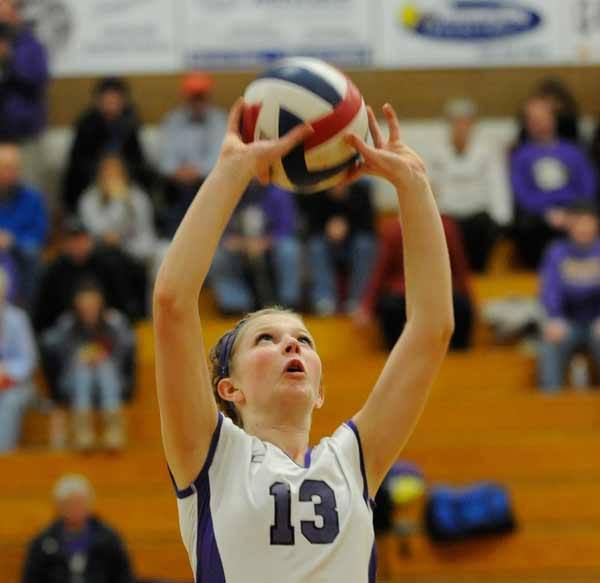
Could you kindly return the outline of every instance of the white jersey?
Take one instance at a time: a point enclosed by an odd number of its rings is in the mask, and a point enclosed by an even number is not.
[[[278,447],[249,435],[220,414],[204,467],[197,478],[187,489],[177,492],[180,529],[191,563],[196,583],[375,583],[374,531],[359,434],[352,420],[341,426],[332,437],[326,438],[306,454],[305,467],[300,466]]]

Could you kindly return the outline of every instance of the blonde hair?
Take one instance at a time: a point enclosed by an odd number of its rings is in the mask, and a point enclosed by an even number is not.
[[[212,387],[214,396],[220,411],[230,418],[238,427],[243,427],[243,421],[240,413],[233,403],[222,398],[217,391],[220,380],[229,376],[231,363],[240,337],[243,331],[249,323],[263,316],[283,314],[294,316],[303,321],[302,316],[293,310],[277,306],[271,307],[248,313],[236,323],[234,327],[225,333],[211,349],[209,357]]]

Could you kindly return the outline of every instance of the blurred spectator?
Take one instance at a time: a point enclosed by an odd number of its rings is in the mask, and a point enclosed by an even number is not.
[[[153,210],[147,194],[131,182],[126,168],[121,157],[113,154],[109,154],[100,160],[96,181],[82,196],[79,203],[79,215],[83,223],[91,234],[108,246],[117,246],[137,260],[147,263],[152,259],[156,250],[156,236],[154,231]]]
[[[0,453],[10,451],[16,448],[19,438],[22,418],[26,408],[33,396],[33,388],[32,377],[36,364],[37,358],[34,338],[29,318],[25,312],[7,302],[5,297],[7,282],[6,274],[0,269]]]
[[[27,306],[32,300],[36,292],[39,278],[40,258],[48,227],[48,220],[44,202],[41,194],[21,182],[21,159],[19,146],[12,144],[0,144],[0,253],[11,253],[18,267],[21,297]]]
[[[78,475],[66,475],[57,482],[53,492],[57,515],[57,519],[33,539],[28,549],[23,570],[22,583],[133,583],[135,580],[126,548],[118,534],[93,514],[94,493],[87,479]]]
[[[597,176],[600,176],[600,120],[596,125],[590,146],[590,157],[595,169]],[[599,205],[600,203],[600,183],[596,193],[596,200]]]
[[[353,312],[359,303],[370,275],[377,248],[370,184],[364,180],[347,186],[339,186],[321,193],[300,197],[301,207],[305,215],[306,227],[308,234],[308,258],[310,266],[312,307],[318,315],[330,315],[336,312],[341,297],[337,279],[338,272],[347,275],[345,302],[342,308],[347,313]]]
[[[126,319],[116,311],[105,308],[103,292],[95,280],[82,281],[74,296],[72,309],[61,316],[56,325],[45,333],[42,342],[45,358],[51,359],[60,400],[67,400],[73,412],[73,432],[75,447],[80,450],[89,450],[94,446],[93,415],[94,402],[98,402],[104,418],[105,429],[103,439],[103,446],[113,450],[122,448],[125,442],[125,431],[122,407],[124,392],[129,380],[131,357],[135,342],[135,337]]]
[[[499,235],[500,229],[508,224],[512,217],[511,199],[505,155],[477,133],[476,105],[467,99],[459,99],[447,103],[445,110],[449,124],[449,139],[439,144],[430,162],[430,171],[440,210],[454,219],[460,229],[471,268],[478,272],[484,271],[494,244]]]
[[[287,307],[298,308],[300,303],[300,245],[296,235],[296,210],[292,194],[272,186],[265,188],[254,181],[242,198],[232,217],[216,253],[211,267],[210,278],[221,311],[230,314],[238,314],[276,303]]]
[[[78,218],[70,218],[65,225],[60,253],[47,267],[40,284],[37,299],[35,303],[33,319],[36,331],[41,331],[53,325],[61,314],[70,307],[73,295],[81,280],[92,278],[98,281],[107,294],[107,305],[125,313],[132,321],[144,316],[145,307],[145,282],[139,281],[143,276],[129,258],[119,249],[109,249],[96,245],[93,238]]]
[[[541,298],[547,317],[543,330],[543,338],[539,358],[539,372],[541,389],[548,392],[556,391],[564,384],[566,371],[572,356],[579,350],[588,350],[600,371],[600,243],[598,209],[593,203],[581,202],[574,205],[568,210],[566,224],[568,239],[556,242],[547,251],[541,271]]]
[[[47,114],[46,91],[48,80],[48,61],[45,49],[29,28],[24,25],[17,0],[0,0],[0,141],[5,141],[19,143],[23,150],[24,172],[27,182],[42,190],[44,186],[43,166],[44,159],[39,138],[45,127]]]
[[[515,149],[511,162],[511,179],[516,202],[515,239],[521,258],[526,267],[536,268],[547,243],[558,235],[564,223],[564,208],[579,199],[592,198],[596,195],[597,179],[593,167],[586,155],[576,144],[560,139],[556,132],[556,120],[549,99],[535,98],[529,99],[525,111],[529,140]]]
[[[96,84],[93,94],[93,104],[79,118],[74,129],[75,135],[71,148],[63,188],[64,201],[68,212],[75,212],[82,192],[90,185],[96,175],[98,163],[106,153],[119,154],[126,163],[130,175],[138,183],[149,189],[151,180],[151,175],[139,140],[139,122],[134,106],[131,101],[128,85],[122,79],[110,77],[101,80]]]
[[[546,99],[550,102],[555,118],[557,136],[561,139],[571,141],[578,142],[580,138],[579,133],[579,107],[575,98],[566,86],[560,79],[554,78],[547,78],[540,83],[533,92],[532,97],[536,98]],[[520,118],[520,129],[518,141],[520,143],[526,142],[532,139],[527,126],[526,115],[522,112]]]
[[[360,306],[354,316],[355,321],[360,327],[368,324],[374,316],[378,318],[386,349],[391,350],[400,336],[406,322],[406,309],[403,246],[401,225],[397,219],[391,219],[385,223],[382,233],[379,256]],[[454,222],[450,217],[442,215],[442,220],[449,251],[453,283],[453,296],[455,327],[450,348],[457,351],[469,348],[473,322],[473,310],[470,287],[469,270],[459,230]]]
[[[159,166],[160,172],[166,180],[164,207],[160,213],[161,234],[168,238],[172,237],[199,187],[217,161],[226,128],[226,117],[223,111],[211,105],[211,97],[214,84],[213,78],[206,73],[195,72],[187,74],[183,79],[181,90],[183,102],[179,108],[167,114],[161,125],[161,152]]]

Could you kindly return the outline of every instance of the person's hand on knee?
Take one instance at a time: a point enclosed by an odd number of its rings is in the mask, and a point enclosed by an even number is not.
[[[567,323],[563,320],[558,318],[553,318],[546,322],[543,328],[543,336],[546,341],[553,343],[558,343],[562,341],[565,337],[568,331],[568,327]]]

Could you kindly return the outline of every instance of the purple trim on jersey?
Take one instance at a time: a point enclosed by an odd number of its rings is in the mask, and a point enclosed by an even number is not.
[[[192,484],[183,490],[179,490],[169,467],[167,468],[174,488],[178,499],[183,499],[193,494],[195,490],[195,485],[202,477],[205,472],[207,474],[213,460],[220,435],[223,419],[223,415],[219,411],[218,416],[217,425],[213,434],[205,462],[196,479]]]
[[[308,448],[305,453],[304,460],[304,464],[305,468],[309,468],[310,467],[311,459],[311,454],[312,448]]]
[[[376,546],[373,542],[372,552],[370,557],[369,566],[368,583],[376,583],[377,565],[377,559]]]
[[[198,512],[197,523],[196,562],[196,578],[195,583],[226,583],[223,566],[216,539],[210,506],[210,483],[208,472],[202,471],[195,484],[197,491],[198,501],[197,506]]]
[[[359,432],[357,427],[352,419],[346,422],[346,424],[354,433],[356,437],[358,445],[360,458],[360,467],[363,480],[363,497],[366,503],[369,504],[368,484],[367,479],[364,461],[363,451]]]

